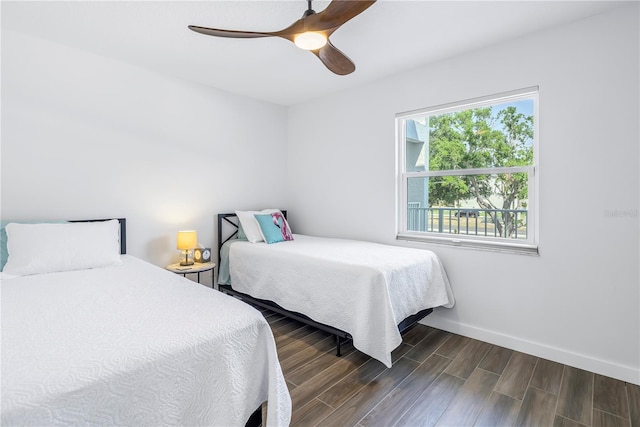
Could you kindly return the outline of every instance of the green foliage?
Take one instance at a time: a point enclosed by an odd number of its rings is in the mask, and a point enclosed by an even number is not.
[[[518,112],[515,106],[509,106],[496,112],[491,107],[479,108],[429,117],[430,134],[429,143],[429,171],[480,168],[524,166],[533,164],[533,117]],[[498,174],[496,178],[489,175],[476,175],[433,177],[429,179],[429,202],[431,206],[458,206],[461,200],[475,199],[482,209],[518,209],[522,200],[528,198],[527,173],[515,173],[513,174]],[[507,215],[491,216],[501,230],[501,235],[509,236],[515,225],[516,219]],[[495,200],[502,200],[502,206],[494,206]]]

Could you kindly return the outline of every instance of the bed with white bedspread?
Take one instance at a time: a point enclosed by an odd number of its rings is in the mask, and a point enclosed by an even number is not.
[[[398,325],[405,319],[423,310],[441,306],[453,307],[454,297],[444,268],[436,254],[431,251],[351,240],[316,237],[294,234],[292,240],[271,244],[232,239],[221,250],[222,257],[219,278],[224,290],[231,290],[262,300],[268,300],[289,311],[303,314],[314,321],[347,332],[356,348],[390,367],[392,363],[391,353],[402,341]]]
[[[267,425],[280,426],[289,424],[291,401],[280,367],[271,330],[261,313],[242,302],[129,255],[121,255],[119,263],[103,267],[3,278],[1,286],[2,351],[2,425],[175,425],[242,426],[263,402],[268,401]]]

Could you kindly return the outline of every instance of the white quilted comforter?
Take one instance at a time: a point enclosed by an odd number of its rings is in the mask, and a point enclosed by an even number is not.
[[[422,310],[439,306],[450,307],[454,306],[454,297],[445,271],[437,255],[431,251],[341,239],[321,238],[295,234],[294,240],[272,244],[234,241],[229,248],[229,271],[233,289],[261,299],[273,301],[288,310],[302,313],[318,322],[335,327],[351,334],[354,347],[391,367],[391,353],[402,341],[397,325],[405,318]]]
[[[25,425],[121,425],[242,426],[261,403],[268,400],[268,425],[288,426],[291,412],[291,400],[281,371],[271,330],[261,314],[246,304],[130,256],[123,256],[123,264],[106,268],[20,277],[1,281],[2,337],[1,420],[2,426]]]

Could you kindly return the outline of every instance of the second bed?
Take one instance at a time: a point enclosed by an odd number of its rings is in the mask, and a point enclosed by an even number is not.
[[[400,247],[353,240],[325,238],[294,234],[293,240],[270,244],[263,242],[252,243],[234,235],[220,247],[219,283],[222,291],[261,303],[283,309],[284,314],[308,318],[314,326],[327,327],[330,333],[352,339],[355,348],[391,367],[391,351],[402,343],[401,330],[408,324],[413,324],[437,307],[453,307],[454,298],[444,267],[435,253],[427,250]],[[234,214],[220,214],[218,218],[218,230],[222,230],[224,221],[237,227],[237,223],[229,220]]]

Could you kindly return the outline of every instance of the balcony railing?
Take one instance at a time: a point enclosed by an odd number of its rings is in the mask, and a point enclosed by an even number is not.
[[[417,231],[479,236],[526,240],[528,232],[528,211],[519,209],[487,209],[442,207],[422,208],[408,206],[407,227],[409,231]]]

